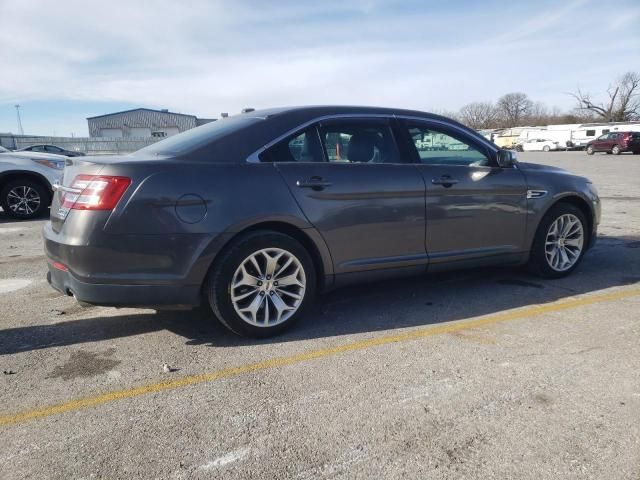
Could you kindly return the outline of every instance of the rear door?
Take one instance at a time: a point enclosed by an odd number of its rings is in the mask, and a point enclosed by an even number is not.
[[[323,121],[291,136],[261,154],[260,160],[274,162],[308,220],[318,229],[330,249],[336,274],[396,267],[424,265],[427,260],[424,243],[425,215],[425,184],[417,168],[399,153],[390,120],[386,118],[362,118],[354,117]]]
[[[463,131],[445,123],[426,120],[402,120],[406,140],[414,151],[419,170],[423,176],[426,184],[426,227],[425,241],[431,264],[454,261],[459,261],[521,253],[524,249],[525,241],[527,189],[524,174],[517,168],[500,168],[496,163],[493,152],[484,143]],[[420,150],[414,147],[426,137],[432,138],[434,148],[430,150]]]

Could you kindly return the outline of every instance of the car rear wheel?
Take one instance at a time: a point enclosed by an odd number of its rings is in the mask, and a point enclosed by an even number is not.
[[[256,231],[238,239],[224,252],[212,268],[205,288],[209,303],[215,315],[222,324],[238,335],[261,338],[277,334],[292,326],[304,313],[315,297],[316,280],[314,264],[307,250],[294,238],[277,232],[267,231]]]
[[[589,155],[593,155],[594,153],[593,145],[592,147],[591,145],[586,148],[586,153]]]
[[[619,146],[617,145],[615,145],[612,149],[611,153],[615,155],[619,155],[621,152],[621,150]]]
[[[581,260],[588,242],[587,223],[584,213],[578,208],[568,203],[559,203],[550,209],[541,222],[536,233],[529,261],[529,269],[540,276],[548,278],[559,278],[570,274],[577,266]]]
[[[545,152],[549,152],[550,151],[550,147],[547,145],[546,144],[543,148],[544,153]]]
[[[0,193],[0,203],[5,213],[10,217],[15,219],[24,220],[36,218],[41,216],[47,211],[50,201],[50,195],[46,187],[38,182],[28,178],[18,178],[7,183],[2,189]]]

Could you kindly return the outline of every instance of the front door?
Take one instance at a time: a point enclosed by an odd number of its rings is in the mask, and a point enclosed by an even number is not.
[[[525,243],[527,189],[524,174],[517,168],[500,168],[497,164],[492,151],[477,139],[463,131],[439,122],[406,120],[402,122],[406,139],[414,150],[416,162],[426,184],[426,247],[431,264],[454,261],[460,261],[491,257],[515,258],[525,250]],[[425,137],[430,137],[432,148],[420,148],[417,146],[426,144]]]
[[[281,142],[265,152],[266,157],[275,163],[309,222],[321,233],[331,253],[336,274],[387,268],[425,265],[427,260],[424,243],[425,215],[425,184],[415,165],[405,162],[398,150],[389,120],[378,118],[347,118],[327,121],[312,126]]]

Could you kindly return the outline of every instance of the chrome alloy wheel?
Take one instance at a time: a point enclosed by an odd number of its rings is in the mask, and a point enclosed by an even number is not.
[[[16,186],[10,190],[7,196],[7,205],[14,213],[27,215],[31,215],[39,209],[41,201],[40,195],[34,188],[27,186]]]
[[[571,268],[579,259],[583,249],[584,241],[584,229],[580,220],[574,214],[563,214],[553,222],[548,231],[545,242],[545,251],[546,259],[550,267],[555,271],[562,272]]]
[[[278,248],[266,248],[253,253],[242,262],[233,275],[230,287],[231,298],[235,311],[245,322],[258,327],[271,327],[284,322],[294,315],[302,303],[304,297],[306,285],[306,278],[304,269],[300,260],[288,251]]]

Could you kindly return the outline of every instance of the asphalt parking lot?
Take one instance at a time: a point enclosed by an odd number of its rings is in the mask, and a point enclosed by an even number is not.
[[[598,243],[572,277],[550,282],[513,269],[484,269],[361,286],[329,293],[293,332],[264,342],[237,338],[215,324],[190,312],[157,313],[153,310],[84,308],[47,286],[40,234],[43,221],[11,222],[0,212],[0,465],[0,478],[397,478],[640,479],[640,156],[587,155],[583,152],[519,153],[519,160],[553,164],[590,177],[599,189],[604,205]]]

